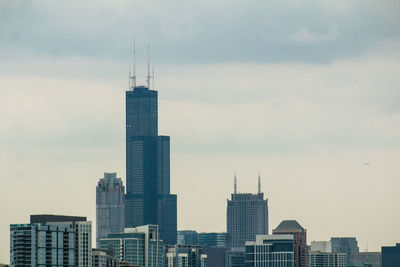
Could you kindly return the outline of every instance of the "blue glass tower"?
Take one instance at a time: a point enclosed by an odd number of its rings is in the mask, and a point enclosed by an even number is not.
[[[160,238],[167,244],[176,244],[177,238],[177,196],[170,193],[170,136],[158,136],[158,92],[145,86],[132,86],[130,90],[126,92],[126,185],[125,208],[125,227],[135,227],[150,224],[159,225],[160,229]]]

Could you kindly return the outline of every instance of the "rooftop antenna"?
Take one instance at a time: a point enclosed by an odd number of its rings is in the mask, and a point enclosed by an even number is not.
[[[135,40],[135,36],[133,39],[133,73],[131,73],[131,68],[130,71],[129,78],[130,82],[129,85],[131,89],[135,89],[133,88],[136,87],[136,53]]]
[[[261,175],[259,170],[258,175],[258,194],[262,193],[261,192]]]
[[[149,90],[150,88],[150,82],[151,78],[150,71],[150,46],[148,43],[147,52],[147,84]]]
[[[130,90],[131,86],[131,66],[129,66],[129,76],[128,81],[129,87],[128,87]]]
[[[234,172],[234,194],[237,194],[237,179],[236,172]]]

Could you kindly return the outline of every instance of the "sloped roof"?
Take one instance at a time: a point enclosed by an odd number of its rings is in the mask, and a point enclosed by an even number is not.
[[[273,230],[273,233],[279,233],[296,232],[303,232],[304,230],[304,228],[295,220],[283,220],[277,227],[277,228]]]

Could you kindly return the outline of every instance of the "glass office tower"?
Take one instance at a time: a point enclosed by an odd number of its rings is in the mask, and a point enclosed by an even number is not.
[[[158,136],[158,92],[147,87],[143,86],[133,86],[130,91],[126,91],[126,184],[125,207],[125,227],[135,227],[150,224],[159,225],[160,229],[160,237],[167,244],[176,244],[177,238],[177,196],[170,194],[170,140],[169,136]]]

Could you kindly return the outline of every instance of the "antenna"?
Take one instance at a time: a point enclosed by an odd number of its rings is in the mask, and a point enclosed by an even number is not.
[[[236,172],[234,172],[234,194],[237,194],[237,179]]]
[[[262,193],[261,192],[261,175],[259,170],[258,175],[258,194]]]
[[[128,80],[128,84],[129,88],[128,86],[129,90],[131,87],[131,66],[129,66],[129,73]]]
[[[129,86],[131,89],[135,89],[133,88],[136,87],[136,55],[135,40],[135,36],[133,39],[133,74],[129,68]]]
[[[147,52],[147,84],[149,90],[150,88],[150,78],[151,80],[150,71],[150,46],[148,43]]]

